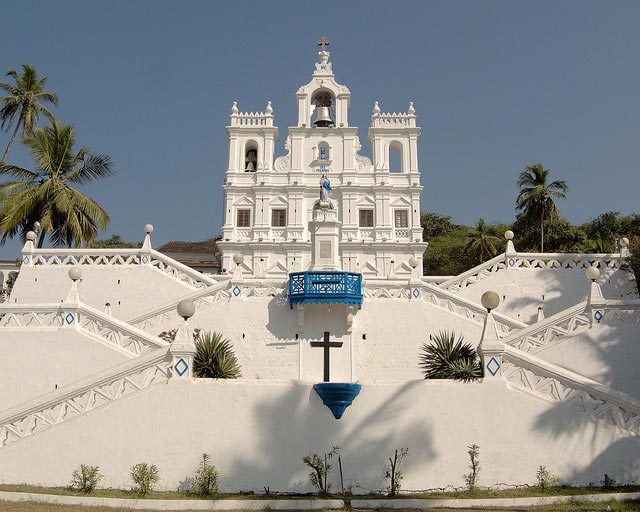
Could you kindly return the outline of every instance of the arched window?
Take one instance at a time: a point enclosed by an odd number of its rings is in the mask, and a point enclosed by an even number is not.
[[[255,172],[257,167],[258,159],[258,149],[256,141],[248,141],[245,147],[244,170],[246,172]]]
[[[401,143],[397,141],[394,141],[389,144],[389,156],[388,160],[389,164],[389,171],[398,173],[404,171],[403,153],[403,148]]]

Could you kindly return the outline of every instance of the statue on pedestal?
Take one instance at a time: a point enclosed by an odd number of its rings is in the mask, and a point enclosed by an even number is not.
[[[330,182],[326,175],[327,174],[323,174],[320,183],[320,202],[330,203],[330,194],[331,189]]]

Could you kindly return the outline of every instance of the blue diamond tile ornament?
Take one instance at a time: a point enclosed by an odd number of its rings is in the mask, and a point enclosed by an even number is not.
[[[70,325],[75,319],[74,315],[72,313],[68,313],[65,318],[66,323]]]
[[[142,258],[142,262],[143,264],[147,264],[148,262],[149,261],[147,256],[145,255],[143,255]]]
[[[497,374],[501,367],[499,363],[495,358],[496,357],[492,357],[489,361],[486,366],[491,375],[494,376]]]
[[[514,266],[515,264],[515,260],[512,258],[509,259],[509,264],[510,266]]]
[[[416,297],[416,299],[420,296],[420,292],[419,288],[414,288],[412,293],[415,299]]]
[[[28,265],[29,263],[29,256],[24,256],[22,262],[23,260],[23,264]]]
[[[599,323],[603,318],[603,314],[601,310],[596,310],[594,314],[594,319]]]
[[[188,370],[189,366],[186,361],[182,358],[180,358],[180,359],[174,366],[174,368],[180,377],[182,377],[185,373]]]
[[[241,290],[237,284],[232,290],[232,294],[233,293],[235,297],[237,297],[241,294]]]

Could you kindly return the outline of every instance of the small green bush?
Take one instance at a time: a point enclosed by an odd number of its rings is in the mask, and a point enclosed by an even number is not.
[[[214,465],[209,462],[210,457],[207,453],[203,453],[198,469],[191,481],[191,492],[203,497],[207,497],[217,493],[218,491],[218,482],[217,484],[218,473]]]
[[[73,471],[72,476],[71,488],[75,490],[89,494],[96,488],[98,483],[103,477],[100,472],[98,466],[92,466],[81,464],[77,469]]]
[[[152,464],[150,465],[146,463],[139,463],[131,467],[130,474],[134,484],[132,490],[137,493],[143,496],[147,495],[151,491],[154,484],[158,482],[159,478],[157,467]]]
[[[557,479],[545,466],[541,465],[538,469],[536,473],[537,484],[540,490],[545,490],[557,483]]]
[[[472,445],[468,446],[468,453],[470,460],[470,464],[469,466],[470,472],[464,475],[463,476],[466,484],[469,491],[474,491],[476,488],[478,483],[480,467],[479,458],[479,447],[476,443]]]

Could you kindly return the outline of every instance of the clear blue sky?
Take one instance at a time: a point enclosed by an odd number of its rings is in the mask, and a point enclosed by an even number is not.
[[[383,111],[406,110],[409,100],[414,102],[422,132],[418,147],[423,186],[422,210],[449,215],[457,222],[471,224],[480,216],[491,222],[513,221],[517,174],[529,164],[540,162],[552,170],[552,178],[569,182],[568,199],[558,202],[562,216],[578,224],[605,211],[638,212],[640,150],[640,1],[383,1],[268,2],[158,1],[22,1],[3,3],[3,28],[0,34],[0,71],[33,63],[60,97],[57,119],[75,124],[79,144],[112,156],[118,173],[106,182],[83,188],[110,212],[113,221],[103,237],[118,233],[128,240],[142,240],[144,223],[154,223],[154,246],[170,240],[201,240],[220,232],[222,184],[228,156],[225,128],[234,99],[242,111],[262,110],[271,99],[280,133],[277,154],[282,154],[286,128],[295,123],[295,90],[309,81],[317,51],[316,40],[324,33],[331,41],[331,55],[337,79],[352,90],[350,122],[359,127],[365,155],[371,150],[366,142],[372,104],[377,99]],[[18,144],[7,160],[20,165],[32,165]],[[15,258],[21,243],[9,243],[0,250],[1,259]],[[6,145],[8,134],[0,133],[0,147]]]

